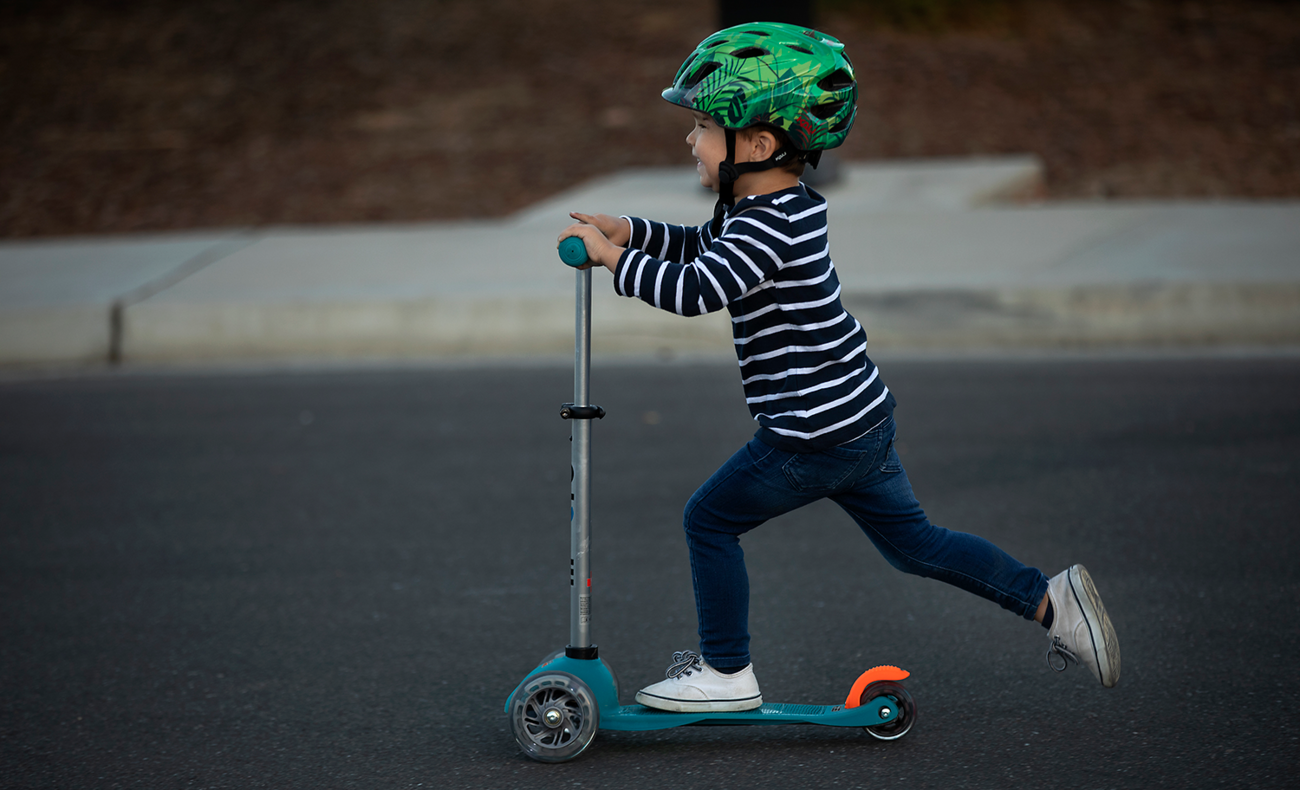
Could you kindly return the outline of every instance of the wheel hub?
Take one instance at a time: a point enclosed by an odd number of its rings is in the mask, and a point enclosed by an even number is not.
[[[546,710],[543,714],[542,718],[545,725],[553,729],[558,727],[563,723],[564,717],[562,713],[559,709],[553,707]]]

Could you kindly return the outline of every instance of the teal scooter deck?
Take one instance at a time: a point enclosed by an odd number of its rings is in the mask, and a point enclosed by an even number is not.
[[[893,722],[898,716],[897,705],[884,698],[879,698],[854,708],[847,708],[843,705],[828,706],[824,705],[776,703],[766,704],[752,711],[682,713],[657,710],[640,705],[622,706],[612,711],[601,710],[600,728],[605,730],[646,731],[691,725],[754,725],[809,724],[846,727],[867,727]]]
[[[599,712],[599,727],[606,730],[619,731],[647,731],[692,725],[751,725],[812,724],[843,727],[871,727],[896,721],[902,711],[899,703],[885,696],[870,699],[857,706],[777,703],[767,703],[752,711],[704,712],[675,712],[658,710],[641,705],[619,705],[617,684],[607,665],[598,660],[573,659],[558,654],[535,669],[519,685],[507,700],[505,709],[508,714],[520,690],[528,686],[533,678],[563,673],[581,680],[590,691]]]

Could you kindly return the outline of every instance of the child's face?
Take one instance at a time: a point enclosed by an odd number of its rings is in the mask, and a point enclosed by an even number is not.
[[[686,138],[686,143],[691,146],[692,153],[697,160],[697,170],[702,185],[716,192],[719,190],[718,167],[726,155],[726,142],[725,131],[713,121],[711,117],[703,113],[692,111],[694,126]]]

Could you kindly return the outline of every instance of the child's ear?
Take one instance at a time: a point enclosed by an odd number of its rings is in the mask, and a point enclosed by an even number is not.
[[[757,130],[743,130],[746,134],[746,142],[751,148],[752,157],[750,161],[759,162],[764,161],[776,153],[777,149],[777,142],[775,136],[769,131],[761,129]]]

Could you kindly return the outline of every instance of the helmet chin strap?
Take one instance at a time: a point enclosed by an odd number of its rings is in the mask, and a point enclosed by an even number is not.
[[[726,157],[718,166],[719,196],[715,206],[714,216],[711,226],[711,232],[714,239],[718,238],[726,211],[735,204],[734,185],[740,176],[747,173],[763,171],[779,167],[790,160],[792,153],[789,148],[782,148],[767,159],[757,162],[735,163],[736,131],[727,127],[725,132],[727,151]]]

